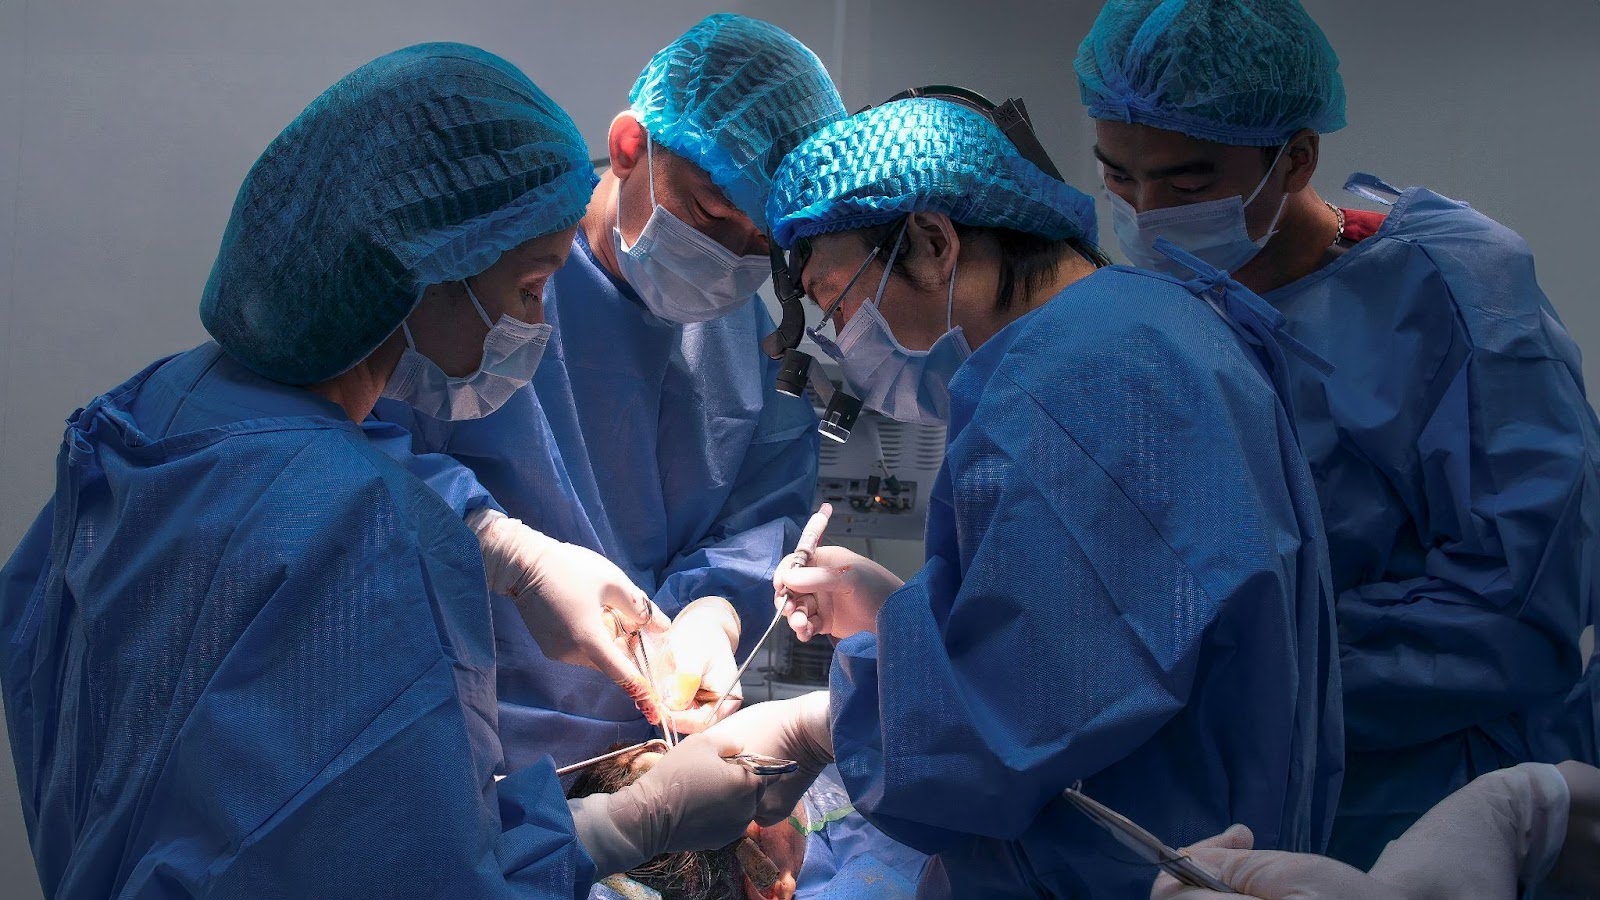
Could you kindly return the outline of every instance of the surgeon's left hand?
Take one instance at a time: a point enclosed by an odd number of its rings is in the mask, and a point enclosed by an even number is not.
[[[780,565],[774,576],[775,592],[788,592],[789,600],[781,609],[799,639],[806,642],[820,633],[842,639],[863,631],[876,632],[877,614],[889,596],[904,584],[900,578],[875,561],[842,547],[820,546],[804,567]]]
[[[740,744],[746,752],[795,760],[799,765],[798,771],[786,775],[768,776],[756,821],[763,826],[770,826],[788,817],[820,773],[834,758],[829,712],[829,693],[824,690],[785,700],[759,702],[741,710],[706,731],[704,735]]]
[[[740,619],[732,604],[722,597],[708,596],[695,600],[678,613],[668,631],[665,639],[675,663],[674,677],[685,682],[694,682],[688,696],[676,697],[673,691],[664,691],[667,709],[663,714],[677,733],[690,734],[702,731],[738,710],[742,702],[742,691],[735,678],[738,667],[734,655],[741,633]],[[727,690],[727,699],[716,709],[716,701]]]
[[[1251,897],[1263,900],[1347,900],[1352,897],[1367,900],[1405,900],[1405,893],[1396,888],[1344,863],[1317,854],[1252,850],[1254,836],[1246,826],[1234,825],[1224,832],[1184,849],[1194,861],[1237,892],[1232,895],[1183,885],[1165,872],[1156,879],[1150,895],[1151,900],[1226,900],[1231,897]]]

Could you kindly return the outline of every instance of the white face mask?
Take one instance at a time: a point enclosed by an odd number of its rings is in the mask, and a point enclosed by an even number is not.
[[[686,223],[657,203],[653,175],[653,142],[647,134],[648,174],[653,210],[638,240],[630,248],[620,229],[620,185],[617,194],[617,225],[613,230],[618,263],[622,275],[652,313],[664,319],[686,325],[718,318],[747,303],[771,276],[771,262],[766,255],[739,256]]]
[[[809,332],[822,349],[839,362],[846,380],[859,395],[864,405],[894,419],[915,424],[936,425],[948,422],[950,406],[949,384],[952,376],[972,353],[961,327],[952,325],[955,269],[952,273],[947,299],[947,331],[926,351],[912,351],[899,344],[879,308],[905,232],[902,227],[873,300],[862,305],[834,342],[814,329]]]
[[[1112,209],[1114,229],[1123,252],[1134,266],[1187,278],[1192,273],[1154,248],[1156,238],[1165,237],[1180,248],[1222,271],[1232,273],[1253,259],[1271,239],[1288,200],[1285,194],[1265,234],[1259,239],[1249,238],[1245,210],[1258,196],[1283,156],[1286,144],[1280,150],[1266,173],[1248,198],[1238,196],[1141,212],[1108,188],[1105,192]]]
[[[529,383],[540,362],[552,331],[550,324],[529,324],[504,314],[493,324],[469,284],[462,282],[474,309],[490,330],[485,339],[480,367],[472,374],[462,377],[450,377],[435,363],[417,351],[407,324],[401,323],[407,348],[382,393],[383,397],[407,403],[426,415],[446,422],[481,418],[497,410],[515,392]]]

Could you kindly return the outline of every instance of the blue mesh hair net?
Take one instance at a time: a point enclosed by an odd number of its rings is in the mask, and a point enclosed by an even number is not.
[[[817,56],[785,31],[768,23],[727,13],[708,16],[652,58],[630,92],[631,107],[653,139],[706,171],[732,202],[759,227],[765,228],[764,213],[772,175],[786,154],[813,132],[846,116],[839,93]]]
[[[431,43],[392,52],[353,71],[317,98],[272,142],[248,173],[239,192],[199,308],[204,326],[226,351],[257,373],[285,384],[310,384],[331,378],[361,361],[400,325],[430,284],[462,280],[491,266],[506,250],[579,221],[596,182],[584,143],[568,115],[513,65],[483,50],[459,44]]]
[[[1075,63],[1082,99],[1093,118],[1139,123],[1229,145],[1270,146],[1281,144],[1301,128],[1327,134],[1345,125],[1345,95],[1337,57],[1321,30],[1296,0],[1108,0],[1078,51]]]
[[[889,103],[863,112],[822,130],[789,154],[776,174],[767,212],[775,240],[786,249],[797,239],[823,233],[857,229],[888,222],[910,212],[940,212],[965,225],[1006,228],[1054,239],[1079,237],[1093,243],[1097,235],[1093,199],[1028,163],[994,124],[977,112],[944,100],[917,98]]]

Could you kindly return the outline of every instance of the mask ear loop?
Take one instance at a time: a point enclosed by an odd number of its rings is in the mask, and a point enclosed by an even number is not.
[[[649,184],[652,206],[652,211],[658,205],[654,183],[653,150],[653,139],[646,129],[647,146],[648,185]]]
[[[897,259],[903,239],[909,224],[908,217],[896,237],[891,253],[885,264],[885,270],[882,276],[873,301],[873,305],[881,310],[881,301],[894,265]]]
[[[959,261],[957,258],[953,263],[947,298],[947,313],[946,332],[953,330],[953,296]]]
[[[1288,146],[1286,141],[1281,147],[1263,178],[1249,199],[1245,201],[1244,206],[1246,209],[1260,192],[1283,156]],[[1287,203],[1287,192],[1281,197],[1280,204],[1274,215],[1262,240],[1262,248],[1277,232],[1277,227]],[[1248,229],[1245,236],[1248,237]]]
[[[1250,196],[1244,200],[1243,206],[1247,208],[1257,197],[1264,188],[1265,185],[1286,151],[1288,144],[1286,141],[1280,148],[1272,163]]]
[[[463,279],[461,283],[465,289],[471,303],[485,325],[492,330],[494,326],[486,311],[467,280]]]

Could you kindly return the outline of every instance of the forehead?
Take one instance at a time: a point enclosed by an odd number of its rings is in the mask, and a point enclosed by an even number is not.
[[[796,244],[805,248],[805,274],[821,277],[833,274],[833,270],[845,267],[852,269],[860,265],[864,253],[869,252],[864,246],[859,231],[846,231],[823,234],[805,240],[803,244]]]
[[[1203,140],[1178,132],[1138,123],[1130,123],[1111,120],[1095,120],[1096,154],[1106,164],[1127,172],[1144,173],[1182,166],[1208,163],[1219,168],[1260,160],[1260,148],[1228,145]]]
[[[549,270],[561,267],[569,252],[575,235],[576,225],[552,233],[531,239],[505,252],[494,266],[504,270],[526,271]]]
[[[731,207],[732,203],[707,172],[699,166],[657,144],[655,152],[657,156],[658,172],[677,193],[691,194],[700,200],[714,202]]]

